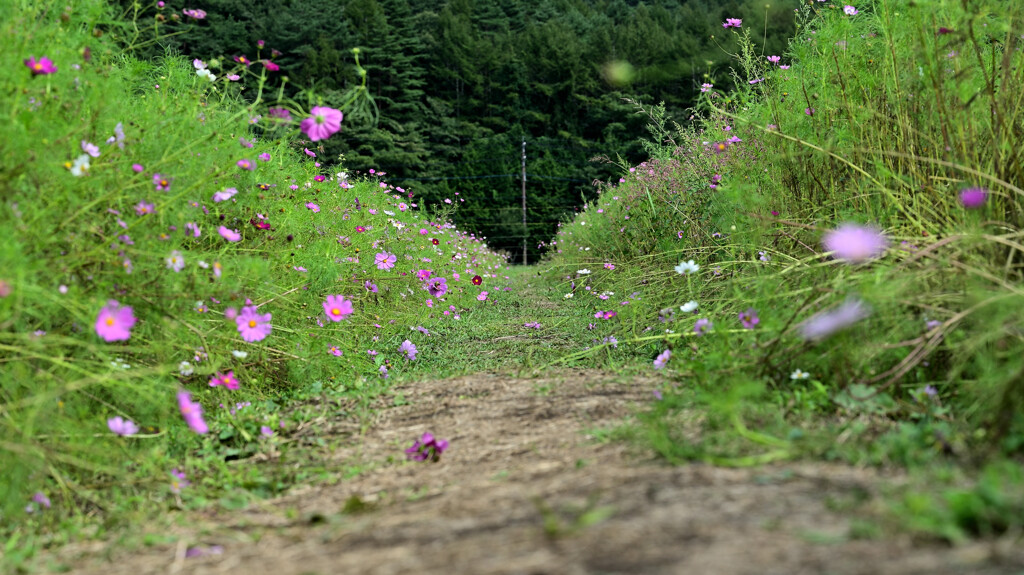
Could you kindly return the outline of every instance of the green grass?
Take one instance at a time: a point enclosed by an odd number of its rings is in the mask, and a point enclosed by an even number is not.
[[[981,488],[987,473],[1024,457],[1024,387],[1022,355],[1024,176],[1016,135],[1024,124],[1021,92],[1020,8],[1006,2],[916,2],[882,0],[858,3],[856,16],[844,14],[841,4],[808,3],[800,12],[800,32],[776,68],[760,50],[756,31],[726,31],[741,38],[733,72],[741,89],[727,94],[710,88],[687,122],[673,123],[659,106],[637,108],[651,120],[651,161],[624,167],[621,182],[611,184],[554,238],[546,268],[562,290],[576,284],[575,295],[616,292],[608,301],[586,296],[588,309],[619,311],[607,328],[626,350],[649,361],[671,349],[663,400],[618,434],[652,448],[672,464],[699,461],[743,466],[800,457],[904,468],[924,478],[947,465]],[[975,495],[941,496],[953,483],[938,478],[918,503],[934,510],[908,527],[945,535],[986,534],[1021,528],[1020,520],[991,519],[1017,510],[1009,494],[1020,485],[1013,478],[992,488],[984,506]],[[889,240],[885,254],[855,265],[829,256],[821,237],[845,222],[876,226]],[[871,312],[842,331],[816,341],[801,337],[800,326],[817,312],[834,309],[854,297]],[[958,201],[961,188],[984,187],[989,194],[982,208],[968,210]],[[673,266],[690,259],[701,267],[694,275],[677,274]],[[754,309],[761,322],[746,330],[738,314]],[[715,327],[703,335],[694,332],[699,318]],[[692,299],[700,304],[697,312],[683,313],[679,307]],[[714,144],[740,138],[716,153]],[[952,521],[958,510],[973,519]]]

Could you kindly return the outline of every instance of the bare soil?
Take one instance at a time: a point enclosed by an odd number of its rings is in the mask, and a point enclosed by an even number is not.
[[[364,435],[352,434],[347,445],[332,455],[340,464],[361,461],[372,469],[331,486],[309,487],[245,511],[196,513],[178,533],[179,544],[124,550],[99,542],[64,548],[59,557],[78,572],[108,575],[154,573],[225,574],[572,574],[987,574],[1024,573],[1024,551],[996,542],[954,548],[901,536],[872,540],[850,539],[851,513],[836,511],[838,502],[876,492],[883,485],[900,479],[874,470],[819,463],[780,464],[751,469],[726,469],[698,464],[672,468],[620,442],[598,442],[586,432],[618,424],[651,398],[654,381],[587,371],[560,371],[535,380],[488,374],[417,383],[402,390],[408,404],[386,409]],[[400,452],[426,430],[451,441],[451,446],[438,463],[404,462]],[[318,433],[341,434],[349,422],[328,422]],[[185,557],[192,548],[216,549],[198,557]]]

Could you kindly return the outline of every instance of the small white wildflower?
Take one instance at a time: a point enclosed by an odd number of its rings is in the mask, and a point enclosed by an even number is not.
[[[685,313],[689,313],[694,312],[698,309],[699,305],[697,301],[692,300],[680,306],[680,310]]]
[[[213,82],[216,80],[216,76],[207,69],[197,69],[197,75],[201,77],[205,78],[211,82]]]
[[[79,177],[85,175],[90,168],[90,156],[87,154],[82,154],[76,158],[70,170],[72,175]]]
[[[247,352],[238,350],[232,350],[232,352],[231,352],[234,357],[239,359],[243,359],[247,358],[248,354]]]
[[[809,378],[810,374],[799,369],[796,369],[790,376],[791,380],[805,380]]]
[[[685,262],[681,262],[673,269],[679,274],[689,274],[696,273],[700,269],[699,265],[694,262],[694,260],[690,260]]]
[[[564,298],[567,299],[573,298],[574,294],[571,292],[564,295]]]
[[[194,372],[193,366],[187,361],[183,361],[179,363],[178,370],[181,376],[191,376]]]
[[[209,269],[209,264],[204,261],[200,260],[197,265],[201,268],[204,269]]]
[[[578,270],[578,272],[577,273],[581,275],[586,275],[591,274],[591,270],[584,268],[585,269]]]

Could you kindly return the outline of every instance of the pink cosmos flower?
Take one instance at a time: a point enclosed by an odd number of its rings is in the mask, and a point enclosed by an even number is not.
[[[166,258],[166,267],[177,273],[183,269],[185,265],[185,261],[183,256],[180,251],[174,250],[168,258]]]
[[[237,166],[243,169],[251,171],[253,170],[255,166],[250,160],[246,159],[242,159],[237,162]]]
[[[241,240],[241,236],[236,230],[232,230],[223,225],[218,228],[218,233],[225,239],[230,242],[236,242]]]
[[[317,213],[320,211],[320,207],[316,204],[312,202],[307,202],[306,207],[315,213]]]
[[[141,216],[142,215],[151,214],[155,212],[155,208],[154,204],[144,201],[140,201],[135,207],[136,214]]]
[[[331,346],[329,349],[329,353],[330,353],[335,356],[339,356],[343,355],[343,353],[341,349],[336,346]]]
[[[132,166],[132,170],[137,173],[140,173],[144,171],[144,166],[140,164],[136,163],[135,162]]]
[[[262,161],[267,162],[271,160],[271,155],[268,153],[261,153],[258,157],[258,159]]]
[[[207,423],[203,420],[201,404],[192,401],[189,392],[185,391],[179,391],[177,397],[180,411],[187,425],[195,432],[199,434],[206,434],[209,430]]]
[[[239,382],[232,370],[224,374],[218,373],[212,378],[208,382],[211,387],[223,386],[230,390],[235,390],[239,389]]]
[[[855,15],[859,13],[859,11],[853,6],[849,5],[845,5],[843,9],[844,13],[848,15]]]
[[[671,357],[671,350],[666,350],[659,354],[656,358],[653,363],[654,369],[663,369]]]
[[[851,298],[835,309],[818,313],[801,324],[798,329],[802,337],[806,340],[817,341],[825,338],[869,316],[870,312],[869,306],[859,299]]]
[[[238,330],[243,340],[250,342],[261,341],[273,330],[270,322],[273,314],[259,314],[258,310],[254,305],[244,306],[235,319]]]
[[[183,14],[189,17],[197,20],[204,19],[207,15],[206,11],[199,9],[184,9]]]
[[[694,329],[694,333],[699,336],[703,335],[713,327],[712,323],[709,319],[705,318],[699,318],[695,323]]]
[[[445,278],[441,277],[435,277],[426,282],[426,288],[432,297],[441,297],[449,290]]]
[[[213,195],[212,199],[214,203],[217,203],[228,200],[238,193],[238,190],[235,188],[227,188],[217,192]]]
[[[767,61],[773,64],[777,64],[781,61],[781,57],[776,55],[766,56]]]
[[[742,24],[742,19],[731,18],[727,18],[723,24],[723,28],[741,28]]]
[[[354,307],[352,301],[346,299],[341,295],[329,295],[323,303],[324,310],[328,318],[332,321],[337,322],[348,318],[354,311]]]
[[[180,471],[175,467],[171,472],[171,476],[172,476],[170,488],[171,492],[175,494],[180,494],[183,489],[191,484],[186,478],[186,474]]]
[[[967,208],[977,208],[982,206],[987,200],[987,190],[980,188],[970,188],[959,191],[959,199],[962,205]]]
[[[479,295],[478,293],[477,299],[480,301],[486,301],[488,298],[488,293],[490,293],[486,291],[482,291]]]
[[[115,300],[109,300],[107,305],[101,309],[95,323],[96,333],[107,342],[125,341],[130,338],[130,331],[137,321],[130,306],[122,306]]]
[[[29,68],[33,76],[53,74],[53,73],[57,72],[57,68],[49,58],[43,57],[37,60],[33,57],[24,60],[24,65]]]
[[[340,130],[343,115],[341,111],[327,107],[313,107],[311,111],[311,116],[303,120],[300,124],[300,128],[307,136],[313,142],[328,138],[335,133]]]
[[[396,255],[386,252],[384,252],[375,254],[375,263],[378,269],[386,271],[392,269],[397,259]]]
[[[707,83],[703,83],[701,86],[700,91],[703,92],[708,92],[713,88],[713,84]]]
[[[281,68],[275,63],[274,63],[269,60],[263,60],[262,62],[267,70],[270,71],[277,71]]]
[[[130,420],[123,419],[120,415],[112,418],[108,419],[107,424],[110,431],[119,436],[130,436],[138,433],[139,428],[135,423]]]
[[[888,241],[884,235],[876,229],[871,227],[863,227],[856,224],[847,223],[834,230],[827,232],[822,239],[823,246],[828,251],[833,252],[836,257],[852,263],[859,263],[880,257],[888,247]]]
[[[171,178],[166,177],[158,173],[153,175],[153,182],[156,187],[156,190],[161,191],[168,191],[171,183]]]
[[[274,119],[284,122],[290,122],[291,118],[289,110],[282,108],[270,108],[268,111],[269,116]]]

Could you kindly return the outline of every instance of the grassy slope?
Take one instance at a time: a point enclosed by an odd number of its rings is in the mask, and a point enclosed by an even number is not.
[[[1024,501],[1012,493],[1022,482],[1018,464],[1024,439],[1021,316],[1023,177],[1017,140],[1024,118],[1020,111],[1020,17],[1004,2],[976,3],[966,13],[958,2],[857,2],[858,14],[847,15],[838,3],[812,4],[801,9],[802,32],[776,67],[757,51],[757,31],[726,30],[744,39],[734,68],[743,89],[732,94],[709,89],[691,121],[674,129],[658,108],[650,109],[653,159],[628,170],[555,237],[549,266],[563,288],[585,296],[592,311],[618,310],[613,334],[649,361],[667,349],[673,353],[665,369],[674,382],[641,427],[626,431],[675,462],[703,460],[736,466],[803,456],[841,458],[863,463],[955,467],[939,473],[943,486],[990,458],[996,460],[975,488],[953,488],[934,499],[909,490],[897,506],[916,527],[951,538],[1017,527]],[[828,256],[822,236],[845,222],[882,229],[890,246],[883,257],[855,265]],[[816,313],[835,309],[851,299],[863,300],[869,316],[822,340],[803,339],[799,326]],[[988,189],[986,205],[972,211],[959,203],[959,190],[977,186]],[[673,266],[691,259],[701,268],[694,274],[677,274]],[[687,421],[683,410],[701,405],[701,422]],[[748,330],[739,315],[755,311],[760,323]],[[693,299],[700,307],[685,314],[679,308]],[[922,472],[921,484],[935,483],[938,475]],[[714,326],[702,335],[695,327],[704,320]],[[607,301],[593,297],[605,291],[620,294]]]
[[[140,505],[182,504],[170,489],[173,467],[188,474],[197,502],[216,497],[238,484],[260,492],[274,492],[285,485],[258,477],[259,473],[229,469],[224,461],[249,456],[268,441],[259,431],[287,432],[281,400],[323,390],[363,400],[387,390],[394,380],[432,368],[420,364],[445,348],[437,336],[459,324],[463,313],[485,304],[475,299],[483,289],[497,293],[505,283],[504,260],[442,219],[429,217],[410,195],[373,177],[351,179],[352,187],[342,187],[325,166],[335,160],[309,157],[296,125],[272,124],[262,100],[254,110],[240,107],[237,91],[259,89],[262,66],[211,66],[220,78],[213,84],[198,76],[191,63],[170,57],[156,65],[134,60],[109,39],[124,32],[102,1],[76,3],[73,9],[47,2],[18,5],[5,21],[0,82],[5,103],[0,180],[4,234],[0,241],[0,279],[8,292],[0,301],[0,463],[4,524],[48,531],[78,514],[115,518]],[[92,328],[100,310],[110,298],[132,307],[138,320],[127,342],[104,342]],[[226,314],[250,301],[272,317],[272,333],[260,342],[245,342]],[[203,404],[212,432],[199,437],[184,425],[174,396],[184,388]],[[327,321],[321,304],[334,293],[354,301],[355,314],[340,322]],[[432,298],[414,274],[422,268],[448,280],[449,292]],[[99,153],[85,174],[76,178],[67,166],[83,153],[82,141],[98,145]],[[108,417],[130,418],[143,430],[128,440],[108,432]],[[51,58],[58,72],[34,77],[20,60],[31,56]],[[212,376],[232,370],[241,382],[239,391],[207,385]],[[54,510],[24,514],[36,492],[50,496]],[[398,257],[395,269],[378,270],[373,257],[386,251]],[[419,358],[409,362],[397,348],[406,339],[418,346]],[[217,233],[221,225],[241,232],[242,241],[228,242]],[[124,147],[106,141],[120,122],[125,134]],[[213,202],[213,195],[231,187],[239,192],[228,201]],[[154,174],[168,178],[169,190],[155,189]],[[178,272],[170,265],[176,251],[185,264]],[[200,238],[186,232],[189,221],[199,225]],[[153,204],[152,213],[136,211],[140,201]],[[243,75],[237,84],[224,79],[230,71]],[[255,166],[250,171],[236,165],[245,158]],[[183,375],[182,361],[190,362],[192,374]]]

